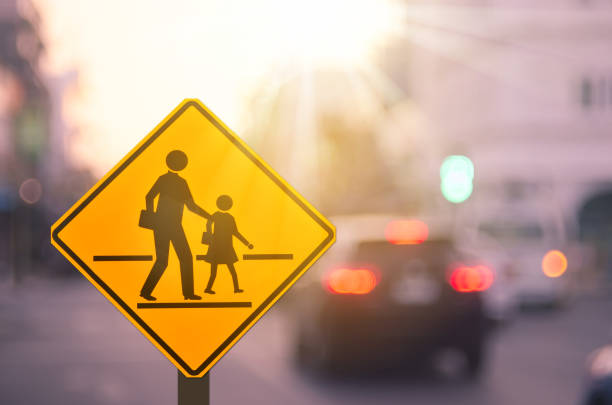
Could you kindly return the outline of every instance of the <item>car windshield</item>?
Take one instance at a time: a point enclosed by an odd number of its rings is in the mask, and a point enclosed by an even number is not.
[[[488,223],[484,223],[479,226],[479,233],[493,239],[499,242],[514,243],[530,241],[528,242],[540,241],[544,235],[542,227],[536,223],[501,222],[498,223],[490,222]]]

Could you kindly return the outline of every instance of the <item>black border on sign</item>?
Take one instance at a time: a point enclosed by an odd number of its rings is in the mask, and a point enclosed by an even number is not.
[[[322,251],[334,238],[334,231],[287,186],[280,180],[279,176],[269,169],[230,132],[207,111],[194,101],[188,101],[156,131],[122,164],[59,224],[52,232],[52,238],[106,293],[128,314],[185,370],[193,376],[197,376],[212,363],[216,361],[220,355],[265,309],[288,285],[292,283],[310,262],[319,255]],[[290,275],[258,308],[196,369],[191,369],[134,311],[89,268],[59,237],[59,232],[95,198],[108,185],[148,147],[182,114],[190,107],[194,107],[202,114],[244,154],[284,192],[318,223],[328,234],[321,244],[302,262],[295,269]]]

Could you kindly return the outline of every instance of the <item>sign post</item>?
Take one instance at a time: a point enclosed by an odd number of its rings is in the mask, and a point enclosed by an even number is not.
[[[185,401],[198,396],[192,393],[207,391],[209,370],[224,355],[335,241],[334,226],[284,180],[243,141],[198,100],[188,99],[180,104],[89,191],[52,226],[51,235],[53,245],[186,376],[194,381],[179,378],[179,398]]]
[[[210,382],[209,378],[210,372],[199,378],[187,378],[182,372],[178,371],[178,405],[210,405]]]

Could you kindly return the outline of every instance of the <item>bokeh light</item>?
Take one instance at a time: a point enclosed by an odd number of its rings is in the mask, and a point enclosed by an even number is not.
[[[592,376],[598,378],[609,377],[612,373],[612,346],[607,345],[592,354],[591,358],[590,371]]]
[[[19,190],[19,195],[22,200],[28,204],[34,204],[39,201],[42,195],[43,190],[40,181],[35,178],[29,178],[21,183]]]
[[[441,190],[444,197],[449,201],[453,203],[459,203],[463,202],[469,198],[473,191],[474,166],[471,160],[464,156],[454,155],[446,158],[442,164],[440,169],[441,185]]]
[[[451,274],[449,278],[449,282],[456,291],[463,292],[470,292],[483,291],[487,289],[492,285],[494,278],[492,270],[486,266],[480,265],[478,266],[460,266],[452,270]]]
[[[337,294],[343,294],[362,295],[370,293],[374,289],[377,284],[377,278],[375,274],[372,270],[363,268],[358,269],[341,268],[333,270],[329,273],[324,281],[327,288],[331,292]]]
[[[567,269],[568,263],[566,256],[562,252],[558,250],[551,250],[544,255],[542,262],[542,269],[545,275],[551,278],[555,278],[559,277],[563,275]]]
[[[395,220],[388,223],[385,229],[385,237],[390,243],[399,245],[414,244],[418,244],[422,243],[427,239],[429,232],[428,226],[423,221],[413,219],[409,220]]]

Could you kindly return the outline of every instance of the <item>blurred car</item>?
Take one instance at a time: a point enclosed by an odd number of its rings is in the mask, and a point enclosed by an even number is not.
[[[294,299],[296,327],[295,347],[297,362],[302,366],[321,371],[340,371],[369,369],[398,365],[419,364],[450,348],[463,355],[465,369],[470,376],[478,375],[485,359],[487,331],[487,321],[483,310],[481,291],[489,287],[493,281],[491,271],[485,267],[471,266],[460,257],[447,233],[434,232],[430,223],[372,217],[333,220],[337,228],[337,242],[300,284]]]
[[[461,247],[471,254],[476,255],[495,269],[497,283],[487,294],[485,300],[493,318],[503,319],[511,316],[515,309],[520,306],[557,306],[565,302],[569,294],[569,281],[565,272],[567,268],[567,258],[561,250],[567,245],[563,240],[562,233],[552,221],[547,221],[545,216],[531,216],[506,211],[505,215],[499,214],[477,218],[471,224],[461,227],[459,232],[462,236]],[[546,256],[553,251],[552,256]],[[544,266],[543,263],[551,263]]]
[[[612,405],[612,345],[607,345],[593,352],[589,357],[587,364],[586,387],[583,402],[584,405]]]

